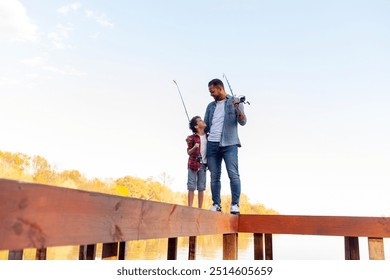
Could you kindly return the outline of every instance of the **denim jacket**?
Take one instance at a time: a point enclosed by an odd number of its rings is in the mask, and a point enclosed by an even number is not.
[[[235,109],[233,103],[232,105],[233,97],[228,95],[226,99],[225,106],[225,111],[224,122],[220,144],[222,147],[234,145],[241,147],[241,144],[238,135],[238,123],[242,126],[246,124],[247,120],[246,116],[242,121],[238,122],[238,114]],[[205,130],[208,134],[212,125],[212,121],[214,113],[216,106],[216,101],[212,101],[207,107],[205,115],[204,120],[207,125]],[[241,112],[244,112],[244,107],[242,103],[239,104]]]

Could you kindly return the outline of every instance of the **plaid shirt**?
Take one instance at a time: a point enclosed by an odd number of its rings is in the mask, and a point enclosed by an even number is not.
[[[194,171],[198,171],[200,167],[201,163],[197,161],[198,154],[199,156],[200,154],[200,146],[199,147],[199,148],[194,150],[194,152],[189,156],[188,161],[188,168]],[[189,151],[195,144],[196,143],[200,143],[198,144],[201,145],[201,141],[199,135],[195,134],[188,136],[189,140],[187,143],[187,151]]]

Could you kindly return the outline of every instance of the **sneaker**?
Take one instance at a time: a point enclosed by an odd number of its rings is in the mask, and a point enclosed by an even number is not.
[[[237,204],[233,205],[231,207],[230,213],[233,214],[240,214],[240,212],[239,205]]]
[[[221,212],[222,210],[221,206],[217,204],[213,204],[213,205],[210,209],[210,211],[214,211]]]

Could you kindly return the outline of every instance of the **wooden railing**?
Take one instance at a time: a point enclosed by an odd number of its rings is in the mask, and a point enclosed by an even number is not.
[[[390,238],[390,218],[378,217],[303,216],[267,215],[232,215],[184,206],[105,194],[10,180],[0,179],[0,250],[9,250],[8,259],[23,259],[23,250],[27,248],[36,248],[36,259],[46,259],[46,251],[47,247],[79,245],[79,259],[95,259],[97,244],[102,243],[102,259],[125,259],[127,241],[168,238],[167,260],[177,259],[177,237],[189,237],[189,259],[196,259],[196,237],[202,235],[223,235],[223,259],[238,259],[238,232],[253,233],[254,260],[273,259],[272,242],[272,234],[326,235],[331,236],[345,236],[345,259],[360,259],[358,237],[368,237],[369,259],[384,259],[384,251],[383,238]]]

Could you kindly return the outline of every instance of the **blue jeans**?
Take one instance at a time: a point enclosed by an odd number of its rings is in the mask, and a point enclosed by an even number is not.
[[[221,199],[220,195],[221,187],[221,169],[222,159],[224,160],[227,171],[230,181],[231,194],[232,198],[231,205],[239,204],[240,197],[241,191],[241,183],[238,168],[238,147],[235,145],[223,147],[219,147],[219,142],[212,142],[208,141],[207,146],[207,160],[210,173],[211,177],[211,188],[213,204],[221,205]]]

